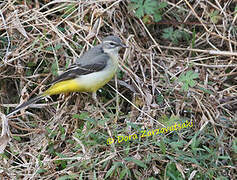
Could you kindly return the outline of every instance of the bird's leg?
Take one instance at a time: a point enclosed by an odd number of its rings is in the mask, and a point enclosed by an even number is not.
[[[95,102],[97,107],[99,107],[99,106],[106,112],[108,112],[102,104],[98,101],[97,97],[96,92],[93,92],[92,95],[92,97]]]
[[[96,92],[93,92],[92,95],[93,100],[96,102],[96,106],[98,106],[99,101],[98,103]]]

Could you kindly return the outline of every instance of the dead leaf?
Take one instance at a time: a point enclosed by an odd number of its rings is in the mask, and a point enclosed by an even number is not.
[[[9,129],[8,120],[4,114],[0,113],[0,114],[2,121],[2,131],[0,139],[0,154],[3,153],[7,145],[10,140],[10,133]]]
[[[160,169],[158,169],[153,163],[152,167],[153,171],[154,171],[155,175],[160,174]]]
[[[178,170],[182,175],[185,180],[185,177],[182,165],[179,163],[175,163],[176,165],[176,167]]]
[[[119,84],[127,88],[131,91],[135,93],[136,93],[136,91],[134,87],[123,81],[119,80],[118,79],[118,84]]]
[[[7,134],[5,135],[0,137],[0,154],[4,153],[4,151],[10,139],[10,138]]]
[[[195,170],[193,172],[192,170],[192,174],[191,172],[189,179],[188,177],[188,180],[192,180],[197,172],[199,171]]]
[[[15,11],[14,13],[15,15],[15,19],[14,17],[13,23],[14,27],[24,36],[28,39],[29,39],[29,38],[24,28],[19,19],[17,11]]]

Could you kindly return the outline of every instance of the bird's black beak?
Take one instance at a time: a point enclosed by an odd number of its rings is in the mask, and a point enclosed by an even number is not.
[[[120,43],[120,46],[124,48],[129,48],[129,46],[124,45],[126,44]]]

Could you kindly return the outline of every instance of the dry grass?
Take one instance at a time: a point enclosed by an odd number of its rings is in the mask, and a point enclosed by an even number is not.
[[[235,166],[236,162],[237,142],[236,138],[237,104],[237,28],[236,1],[232,0],[226,1],[165,1],[169,4],[165,9],[162,20],[156,24],[151,20],[145,23],[128,10],[129,1],[118,0],[96,1],[49,1],[45,0],[25,1],[14,0],[0,3],[0,22],[0,107],[2,113],[7,114],[11,108],[46,89],[55,76],[58,68],[63,69],[72,63],[82,54],[92,46],[100,42],[103,37],[113,34],[117,35],[130,47],[121,52],[120,69],[116,78],[98,92],[98,97],[108,112],[104,111],[95,107],[90,94],[84,93],[78,93],[56,96],[34,105],[9,120],[11,139],[0,159],[0,177],[7,179],[90,179],[95,178],[130,179],[187,179],[192,177],[196,179],[235,179],[237,171]],[[181,131],[108,145],[106,139],[122,135],[140,134],[141,130],[154,130],[163,126],[186,120],[193,121],[194,126]],[[179,77],[189,71],[198,73],[197,83],[184,92]],[[170,27],[185,32],[189,40],[184,37],[175,42],[163,38],[164,29]],[[210,15],[215,11],[219,12],[214,17]]]

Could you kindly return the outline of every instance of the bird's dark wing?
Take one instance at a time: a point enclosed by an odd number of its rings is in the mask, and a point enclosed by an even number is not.
[[[73,79],[82,75],[84,75],[100,71],[106,67],[109,56],[105,54],[102,54],[102,55],[94,57],[95,59],[94,63],[82,65],[83,64],[74,64],[71,66],[64,72],[52,81],[51,84],[62,81],[67,80]]]

